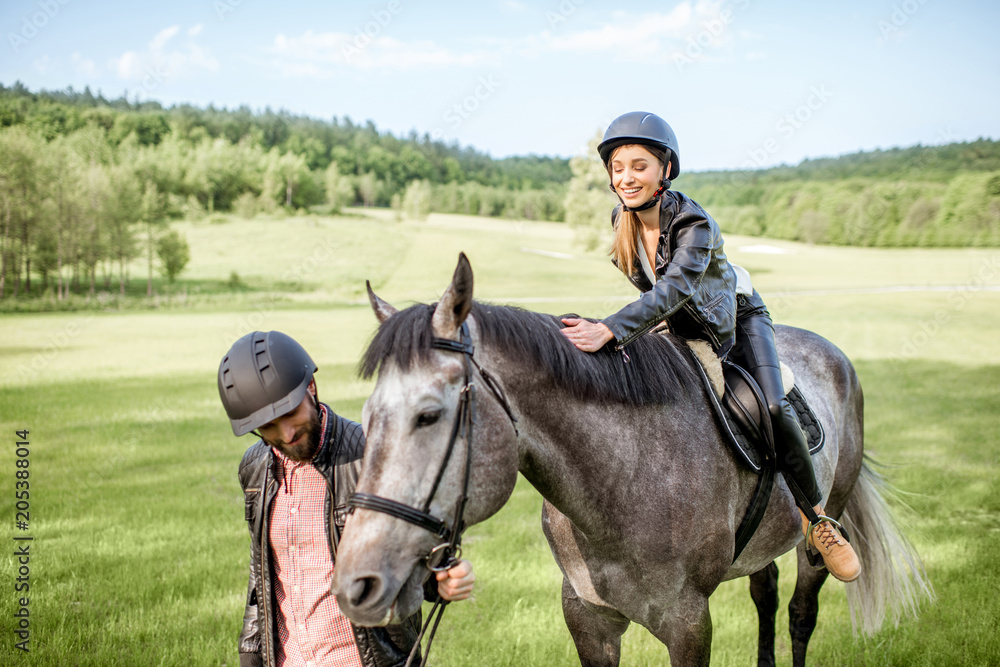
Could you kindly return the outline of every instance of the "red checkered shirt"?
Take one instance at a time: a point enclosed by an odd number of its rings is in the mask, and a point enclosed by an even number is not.
[[[280,642],[276,653],[277,665],[287,667],[363,667],[350,623],[340,611],[335,598],[330,592],[333,572],[333,564],[325,524],[324,502],[327,492],[327,481],[310,462],[292,461],[272,448],[277,460],[278,492],[271,509],[269,537],[274,567],[274,586],[278,609],[277,626]],[[327,414],[323,409],[323,427],[325,431]]]

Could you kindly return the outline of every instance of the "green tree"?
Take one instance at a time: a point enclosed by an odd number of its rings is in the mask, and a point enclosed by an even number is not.
[[[402,209],[406,216],[416,220],[423,220],[427,218],[432,209],[432,193],[430,183],[425,180],[414,180],[408,185],[402,199]]]
[[[84,159],[77,151],[72,140],[73,135],[58,137],[50,142],[43,158],[47,189],[46,195],[47,205],[42,210],[46,223],[43,227],[48,235],[46,250],[53,253],[48,259],[55,261],[52,265],[46,264],[43,278],[49,270],[55,273],[57,299],[62,301],[68,294],[69,282],[63,283],[63,268],[72,256],[83,213],[83,177],[87,168]]]
[[[333,213],[338,213],[344,206],[353,202],[355,193],[350,178],[340,173],[339,168],[336,162],[331,162],[325,171],[324,178],[326,201],[329,205]]]
[[[142,220],[146,227],[146,241],[148,273],[147,284],[147,296],[152,296],[153,259],[156,248],[156,242],[159,231],[166,219],[166,213],[165,198],[154,183],[146,181],[141,200],[140,210]]]
[[[608,173],[598,155],[597,147],[603,136],[599,132],[588,143],[588,149],[585,155],[571,158],[570,163],[571,177],[564,204],[566,222],[575,229],[578,236],[588,250],[595,249],[602,240],[609,239],[611,234],[610,215],[615,203],[615,199],[608,189],[609,178]]]
[[[373,171],[368,171],[361,176],[358,182],[358,190],[364,205],[367,208],[374,205],[379,189],[380,184]]]
[[[134,232],[134,227],[142,215],[146,212],[144,194],[140,189],[140,179],[130,166],[122,165],[115,165],[107,169],[105,176],[105,187],[109,188],[104,199],[106,203],[104,218],[105,222],[109,258],[117,261],[119,277],[119,293],[124,296],[128,263],[137,256],[139,251]],[[155,189],[155,183],[147,182]]]
[[[157,255],[160,260],[162,274],[168,278],[169,283],[173,284],[176,278],[187,265],[190,259],[190,248],[185,238],[175,230],[171,229],[159,237],[157,244]]]
[[[13,296],[17,297],[21,287],[22,272],[25,277],[25,291],[30,293],[30,274],[31,268],[30,245],[38,211],[37,203],[39,192],[40,160],[45,143],[44,138],[21,127],[15,127],[0,134],[0,220],[0,292],[0,297],[6,296],[7,276],[13,273]]]

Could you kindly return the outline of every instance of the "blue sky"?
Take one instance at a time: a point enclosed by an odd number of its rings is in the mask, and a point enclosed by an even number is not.
[[[478,3],[389,0],[350,2],[266,2],[262,0],[177,0],[167,3],[66,0],[7,0],[0,9],[0,82],[9,85],[18,79],[33,90],[90,87],[114,98],[122,94],[161,102],[280,108],[321,118],[346,117],[398,134],[425,133],[499,156],[532,154],[571,156],[585,150],[587,141],[622,112],[645,109],[662,115],[677,132],[685,170],[760,167],[877,148],[1000,137],[1000,2],[932,0],[817,2],[746,0],[606,4],[590,0],[488,0]]]

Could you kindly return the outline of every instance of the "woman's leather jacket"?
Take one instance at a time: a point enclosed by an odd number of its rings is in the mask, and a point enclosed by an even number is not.
[[[643,293],[638,299],[601,321],[614,333],[618,350],[665,320],[673,333],[682,337],[707,340],[721,356],[732,346],[735,336],[736,290],[736,276],[723,251],[723,240],[719,227],[703,208],[684,194],[669,190],[663,193],[660,205],[660,232],[653,271],[656,277],[655,285],[650,283],[637,256],[628,279]],[[620,209],[618,205],[612,214],[612,224]]]

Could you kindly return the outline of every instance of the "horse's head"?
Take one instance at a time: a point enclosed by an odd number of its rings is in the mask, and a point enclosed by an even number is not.
[[[464,494],[467,498],[461,520],[466,525],[481,521],[499,509],[511,493],[516,478],[517,462],[514,430],[497,397],[487,389],[473,361],[470,345],[477,341],[474,322],[466,322],[472,307],[472,269],[463,253],[451,283],[436,307],[417,305],[400,313],[369,290],[370,301],[381,325],[364,359],[362,374],[378,372],[377,383],[363,410],[362,420],[367,440],[361,475],[357,483],[353,514],[348,518],[336,557],[334,589],[341,610],[358,625],[375,626],[401,621],[420,608],[424,586],[442,544],[448,543],[456,524]],[[473,445],[469,448],[470,428]]]

